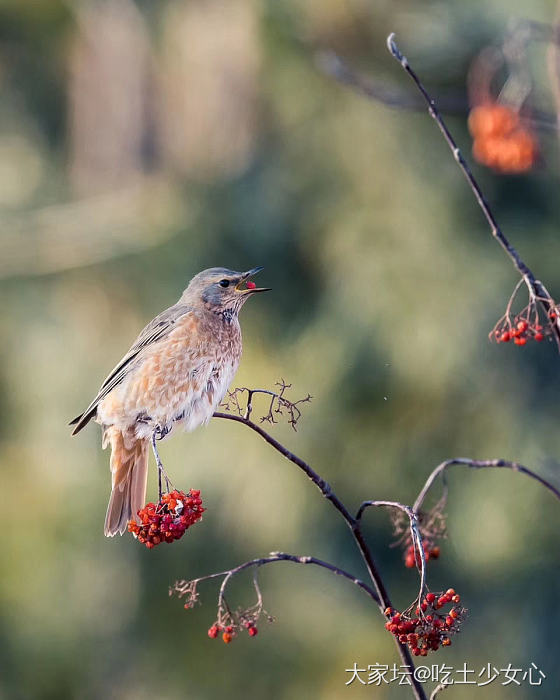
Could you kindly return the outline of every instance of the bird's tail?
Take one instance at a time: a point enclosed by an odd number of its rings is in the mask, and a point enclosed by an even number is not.
[[[149,441],[145,439],[138,439],[132,431],[123,432],[113,426],[104,427],[103,448],[110,444],[111,448],[110,466],[112,474],[112,491],[108,506],[105,522],[104,535],[111,537],[118,533],[122,534],[126,531],[128,521],[133,517],[137,517],[137,511],[144,506],[147,480]]]

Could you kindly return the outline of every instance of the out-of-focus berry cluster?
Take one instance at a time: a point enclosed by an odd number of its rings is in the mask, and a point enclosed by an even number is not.
[[[418,547],[415,548],[411,543],[406,549],[404,555],[404,563],[407,568],[421,567],[421,559]],[[425,540],[423,542],[424,558],[427,563],[431,559],[438,559],[440,555],[440,547],[436,545],[432,545]]]
[[[451,588],[444,592],[438,593],[428,592],[418,606],[401,613],[392,608],[387,608],[384,613],[389,619],[385,625],[386,629],[396,637],[400,643],[407,645],[414,656],[426,656],[431,651],[437,651],[440,646],[448,646],[452,643],[450,637],[459,631],[460,623],[465,619],[467,611],[458,605],[461,597]],[[450,603],[454,604],[447,613],[436,612]]]
[[[527,126],[522,123],[517,112],[509,106],[492,101],[488,101],[473,108],[470,113],[468,121],[468,126],[473,139],[473,156],[480,163],[500,173],[521,173],[529,171],[537,161],[538,149],[535,135]]]
[[[182,491],[174,490],[163,495],[158,503],[148,503],[138,511],[139,524],[134,520],[129,521],[127,530],[149,549],[163,542],[170,543],[181,538],[189,527],[201,519],[204,510],[199,490],[190,490],[187,494]]]

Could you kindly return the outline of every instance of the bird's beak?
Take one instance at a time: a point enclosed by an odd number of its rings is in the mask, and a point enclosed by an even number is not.
[[[250,294],[260,292],[270,291],[270,288],[261,288],[249,286],[243,289],[243,285],[252,277],[264,269],[261,265],[252,269],[248,271],[243,273],[240,281],[236,287],[237,290],[243,294]]]

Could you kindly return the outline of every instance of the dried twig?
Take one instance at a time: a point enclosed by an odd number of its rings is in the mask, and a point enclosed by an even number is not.
[[[293,386],[282,379],[275,385],[280,388],[276,391],[261,389],[253,389],[245,387],[238,387],[228,392],[226,397],[220,406],[226,410],[234,413],[247,419],[251,418],[253,410],[253,397],[260,394],[270,397],[267,412],[259,417],[260,423],[267,422],[273,424],[278,422],[277,416],[286,418],[289,425],[296,431],[298,423],[302,415],[299,405],[312,401],[312,396],[308,393],[306,397],[293,401],[288,399],[284,394]],[[248,393],[245,405],[239,399],[244,393]]]

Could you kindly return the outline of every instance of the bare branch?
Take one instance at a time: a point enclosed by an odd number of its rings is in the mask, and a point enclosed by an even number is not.
[[[333,491],[329,483],[317,474],[306,462],[290,451],[268,433],[259,425],[242,416],[228,413],[215,412],[213,417],[236,421],[244,425],[257,433],[270,445],[282,455],[301,469],[338,511],[351,531],[354,539],[374,585],[380,611],[384,613],[385,609],[392,607],[391,601],[382,578],[361,529],[360,521],[353,517],[343,503]],[[408,647],[394,638],[403,664],[413,668],[414,664]],[[425,700],[426,696],[422,684],[413,677],[411,681],[412,685],[412,690],[417,700]]]
[[[396,502],[379,500],[374,502],[370,500],[362,503],[359,508],[356,516],[356,520],[360,520],[365,510],[370,507],[386,507],[400,510],[408,517],[410,524],[410,534],[413,547],[416,552],[417,549],[420,562],[420,587],[418,597],[418,605],[420,605],[426,586],[426,560],[423,540],[420,531],[417,513],[409,506]]]
[[[445,690],[450,684],[443,683],[439,683],[434,689],[430,696],[430,700],[435,700],[435,698],[439,695],[441,691]]]
[[[411,67],[407,59],[400,51],[395,41],[395,35],[391,34],[387,40],[387,45],[390,52],[411,78],[422,95],[428,107],[428,113],[434,119],[471,189],[490,227],[492,235],[500,244],[507,254],[522,277],[529,290],[541,303],[547,315],[555,311],[555,303],[542,283],[537,279],[501,230],[487,200],[484,196],[481,189],[436,106],[434,101],[415,72]],[[560,327],[559,322],[557,318],[554,324],[554,334],[560,352]]]
[[[476,469],[493,468],[503,468],[525,474],[540,483],[560,500],[560,490],[554,486],[548,481],[530,469],[517,463],[500,459],[492,460],[475,460],[464,458],[456,458],[444,461],[434,469],[428,478],[420,492],[412,508],[417,514],[421,509],[428,492],[433,485],[435,481],[441,474],[444,479],[444,473],[451,465],[461,465]]]
[[[315,565],[328,570],[335,574],[343,577],[350,581],[362,590],[379,605],[379,598],[373,589],[368,585],[348,572],[325,561],[309,556],[294,555],[282,552],[271,552],[269,556],[250,560],[232,569],[207,575],[190,581],[181,580],[176,582],[170,589],[170,595],[176,594],[180,597],[190,593],[197,584],[214,578],[225,577],[220,589],[220,600],[223,599],[226,587],[233,576],[247,569],[259,567],[276,562],[285,561],[306,565]],[[259,600],[262,604],[262,598],[257,584],[256,589]]]

